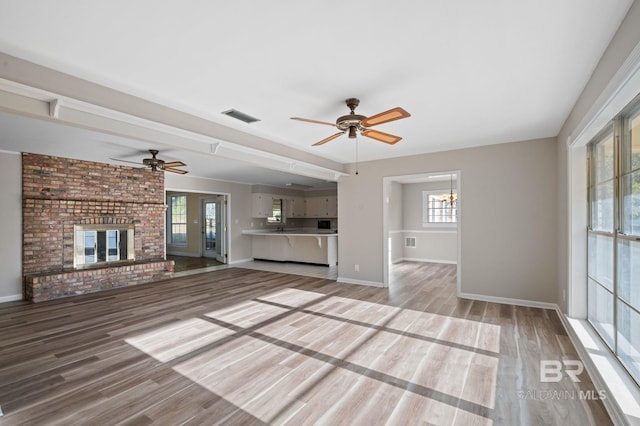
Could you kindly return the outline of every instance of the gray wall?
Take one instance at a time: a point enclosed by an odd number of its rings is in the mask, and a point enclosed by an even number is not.
[[[416,248],[404,248],[403,258],[409,260],[450,263],[457,263],[457,226],[436,226],[422,227],[422,191],[438,191],[444,193],[450,193],[451,182],[425,182],[423,183],[403,184],[403,196],[404,202],[403,215],[404,237],[416,237]],[[456,182],[454,181],[453,186],[456,192]]]
[[[253,221],[251,217],[251,185],[240,184],[167,173],[165,176],[165,187],[167,191],[221,194],[229,194],[230,209],[229,232],[230,241],[229,248],[229,263],[234,263],[240,261],[251,259],[251,237],[246,235],[242,235],[242,230],[246,229],[250,229]],[[255,222],[253,226],[258,226]]]
[[[0,303],[12,300],[21,300],[22,296],[22,179],[21,156],[17,153],[0,152],[0,172],[2,176],[2,182],[0,186],[0,198],[4,207],[0,210],[0,234],[2,238],[2,244],[0,244],[0,283]]]
[[[543,139],[360,163],[358,175],[352,174],[339,180],[338,187],[340,228],[339,249],[339,279],[382,285],[383,281],[383,178],[386,177],[454,170],[461,170],[460,190],[461,274],[461,289],[463,293],[544,302],[555,302],[557,293],[556,194],[557,149],[555,138]],[[360,272],[355,271],[355,264],[360,265]]]

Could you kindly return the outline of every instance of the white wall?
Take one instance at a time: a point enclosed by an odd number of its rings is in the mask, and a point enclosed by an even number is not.
[[[346,281],[383,285],[383,178],[386,177],[454,170],[461,170],[460,226],[461,238],[461,289],[463,293],[544,302],[555,302],[557,293],[556,194],[556,138],[543,139],[360,163],[358,176],[353,174],[339,179],[338,186],[340,228],[339,247],[339,279]],[[355,271],[355,264],[360,265],[360,272]],[[412,143],[407,139],[401,143]]]
[[[0,244],[0,283],[0,303],[9,301],[22,299],[22,180],[21,157],[19,153],[0,152],[0,173],[1,177],[0,196],[3,206],[0,210],[0,234],[2,238],[2,244]]]
[[[230,209],[229,214],[229,263],[251,259],[251,236],[242,235],[242,230],[251,228],[252,221],[251,214],[251,185],[220,181],[167,173],[165,177],[165,187],[167,191],[224,194],[229,194]]]
[[[563,311],[576,318],[584,318],[586,314],[586,228],[587,223],[586,196],[586,161],[584,144],[640,92],[639,73],[637,69],[640,55],[640,2],[635,0],[606,50],[558,135],[557,155],[558,159],[558,253],[559,257],[557,299]]]

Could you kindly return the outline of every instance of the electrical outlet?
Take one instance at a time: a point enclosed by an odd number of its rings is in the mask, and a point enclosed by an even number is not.
[[[359,272],[360,270],[360,266],[359,264],[355,264],[354,269],[355,267],[355,272]]]

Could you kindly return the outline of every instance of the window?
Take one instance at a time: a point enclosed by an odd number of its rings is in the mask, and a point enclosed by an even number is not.
[[[620,115],[589,144],[589,186],[588,271],[588,320],[636,381],[640,383],[640,100],[636,100],[634,104]]]
[[[106,263],[115,262],[130,261],[134,260],[134,225],[74,225],[74,267],[81,268],[101,265]]]
[[[168,205],[168,218],[169,228],[168,243],[174,245],[187,245],[187,197],[186,193],[181,195],[170,195]]]
[[[436,224],[455,224],[457,221],[457,193],[453,192],[453,203],[451,203],[451,191],[443,190],[439,191],[422,191],[423,200],[422,204],[423,208],[423,226],[428,226]]]
[[[267,223],[282,223],[284,217],[282,213],[283,207],[283,199],[272,199],[271,214],[267,219]]]

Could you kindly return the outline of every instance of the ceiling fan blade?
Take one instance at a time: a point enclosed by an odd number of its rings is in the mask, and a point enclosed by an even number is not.
[[[310,119],[303,118],[297,117],[291,117],[292,120],[295,120],[307,122],[326,125],[335,126],[335,123],[332,123],[326,122]]]
[[[344,132],[339,132],[320,141],[312,145],[312,146],[316,146],[321,145],[330,141],[344,134]]]
[[[177,169],[170,167],[166,167],[166,166],[162,169],[165,171],[180,174],[187,174],[188,172],[188,171]]]
[[[165,162],[164,164],[164,168],[171,167],[177,167],[186,166],[186,164],[181,161],[175,161],[173,162]]]
[[[371,130],[367,129],[367,130],[362,131],[362,135],[388,144],[394,144],[400,141],[402,137],[397,136],[382,132],[375,130]]]
[[[412,116],[406,111],[399,107],[397,107],[392,109],[375,115],[362,120],[361,125],[364,127],[368,127],[404,118]]]

